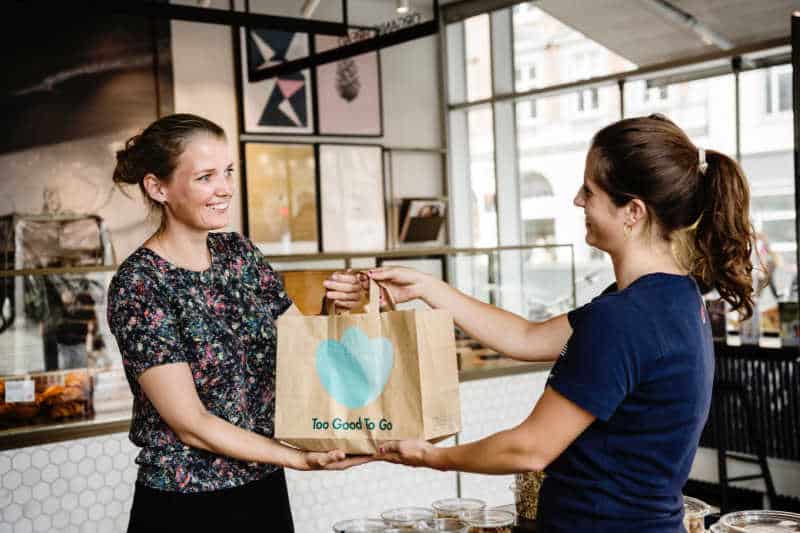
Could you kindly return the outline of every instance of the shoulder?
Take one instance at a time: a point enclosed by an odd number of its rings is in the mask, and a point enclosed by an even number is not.
[[[111,304],[118,297],[132,294],[140,296],[149,293],[160,293],[164,286],[168,268],[165,262],[159,260],[157,256],[140,247],[123,261],[114,275],[109,285],[108,296]]]

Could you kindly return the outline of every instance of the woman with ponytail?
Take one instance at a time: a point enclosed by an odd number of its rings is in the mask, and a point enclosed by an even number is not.
[[[420,297],[432,307],[451,310],[457,324],[475,339],[505,355],[525,361],[555,361],[544,392],[527,419],[515,427],[474,442],[453,447],[437,447],[421,440],[387,444],[378,458],[393,462],[439,469],[498,474],[545,470],[546,476],[539,497],[536,531],[682,532],[682,488],[687,480],[710,406],[714,372],[713,346],[710,325],[698,285],[713,288],[745,317],[753,311],[750,257],[754,232],[748,219],[749,203],[747,182],[738,164],[721,153],[695,146],[680,128],[661,115],[624,119],[597,132],[587,156],[583,183],[574,200],[585,216],[587,243],[610,254],[617,281],[587,305],[542,323],[535,323],[472,298],[423,273],[400,267],[379,268],[368,272],[399,303]],[[327,298],[353,301],[363,288],[329,280]]]

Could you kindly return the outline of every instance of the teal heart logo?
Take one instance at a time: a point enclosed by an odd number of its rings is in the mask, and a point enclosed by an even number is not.
[[[339,341],[327,340],[320,342],[316,350],[316,370],[320,380],[327,392],[338,402],[352,409],[363,407],[377,398],[382,392],[392,371],[394,361],[392,344],[386,337],[370,339],[363,331],[356,327],[350,327],[344,333]]]

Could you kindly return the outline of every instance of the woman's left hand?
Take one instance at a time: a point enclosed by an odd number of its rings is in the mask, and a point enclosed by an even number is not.
[[[330,278],[324,281],[322,285],[326,288],[325,299],[335,303],[337,307],[349,309],[353,309],[360,306],[364,292],[364,289],[368,288],[368,278],[363,274],[354,272],[351,270],[333,272]]]
[[[430,463],[431,455],[435,447],[427,441],[421,440],[407,440],[403,441],[394,441],[385,443],[380,447],[379,452],[375,457],[376,459],[415,467],[432,466]]]
[[[300,470],[342,470],[376,460],[372,457],[367,456],[347,457],[342,450],[334,450],[327,452],[304,452],[304,468]]]

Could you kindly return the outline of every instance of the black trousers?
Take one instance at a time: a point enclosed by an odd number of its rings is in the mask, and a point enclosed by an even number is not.
[[[235,488],[199,493],[181,493],[157,490],[136,483],[128,528],[128,533],[174,533],[180,531],[192,532],[219,531],[224,533],[247,532],[293,533],[294,529],[284,471],[280,469],[264,479]]]

